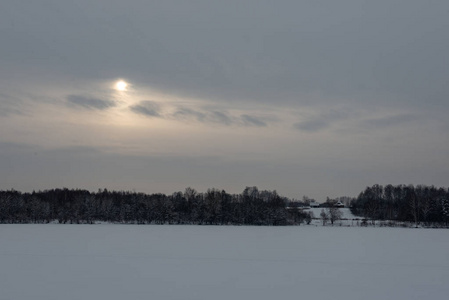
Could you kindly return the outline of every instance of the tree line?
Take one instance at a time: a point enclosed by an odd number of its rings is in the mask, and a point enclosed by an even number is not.
[[[14,190],[0,191],[0,223],[47,223],[52,222],[76,224],[91,224],[97,221],[117,223],[148,224],[194,224],[219,225],[298,225],[304,222],[309,224],[315,216],[303,209],[315,200],[303,196],[302,201],[280,196],[276,191],[260,190],[256,187],[246,187],[241,194],[229,194],[223,190],[209,189],[205,193],[201,193],[190,187],[183,192],[176,192],[170,195],[160,194],[148,194],[125,191],[109,191],[105,189],[94,192],[78,189],[54,189],[29,193],[23,193]],[[327,208],[318,216],[325,225],[328,221],[332,224],[342,216],[335,203],[342,202],[349,206],[354,215],[364,219],[364,222],[379,220],[397,222],[411,222],[425,226],[440,225],[449,226],[449,189],[422,185],[388,185],[384,187],[376,184],[363,190],[357,198],[342,197],[328,200],[320,206]]]
[[[433,186],[419,185],[416,186],[412,185],[386,185],[385,187],[376,184],[371,187],[367,187],[358,197],[351,202],[351,210],[354,215],[360,216],[370,220],[386,220],[406,222],[412,222],[418,225],[445,224],[447,227],[449,220],[449,189],[439,188]]]
[[[248,187],[240,194],[229,194],[223,190],[211,189],[204,193],[200,193],[192,188],[188,188],[183,192],[177,192],[170,195],[101,190],[95,193],[84,190],[74,189],[56,189],[27,193],[23,193],[16,191],[0,191],[0,223],[46,223],[56,221],[60,223],[91,224],[97,221],[120,223],[147,224],[203,224],[218,225],[222,224],[245,225],[290,225],[299,224],[309,216],[298,209],[288,210],[289,199],[278,195],[276,191],[259,191],[257,187]]]

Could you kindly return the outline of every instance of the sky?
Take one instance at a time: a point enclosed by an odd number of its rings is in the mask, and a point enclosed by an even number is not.
[[[203,192],[212,187],[239,194],[247,185],[275,191],[284,196],[300,199],[304,195],[322,202],[328,197],[357,196],[365,187],[375,184],[424,184],[448,187],[449,176],[449,2],[432,0],[341,0],[280,1],[257,0],[198,1],[176,0],[155,1],[141,0],[116,1],[58,0],[28,1],[2,0],[0,9],[0,189],[16,189],[24,192],[63,187],[69,188],[126,190],[149,193],[171,193],[191,187]],[[126,87],[116,88],[119,81],[126,82]]]

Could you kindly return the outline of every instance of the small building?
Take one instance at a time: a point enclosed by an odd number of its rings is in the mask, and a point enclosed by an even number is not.
[[[343,203],[340,201],[339,201],[333,206],[340,208],[344,208],[345,207]]]

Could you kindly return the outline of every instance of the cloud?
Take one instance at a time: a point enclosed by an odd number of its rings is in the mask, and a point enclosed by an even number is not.
[[[230,125],[234,122],[233,121],[228,115],[226,112],[218,111],[212,111],[211,113],[210,111],[209,117],[212,122],[218,123],[226,125]]]
[[[239,116],[234,115],[225,110],[217,110],[205,109],[201,111],[199,110],[195,110],[190,108],[180,107],[176,111],[172,116],[179,120],[187,120],[192,119],[202,123],[212,123],[219,124],[227,126],[245,126],[266,127],[267,123],[254,116],[243,114]]]
[[[206,110],[208,109],[202,111],[196,110],[189,108],[179,107],[173,115],[173,117],[179,120],[195,120],[202,123],[215,123],[225,125],[230,125],[234,123],[233,117],[229,115],[229,113],[225,111],[213,110]]]
[[[201,98],[272,103],[310,104],[308,95],[320,95],[317,100],[322,104],[332,103],[336,100],[361,103],[421,105],[427,103],[447,107],[449,93],[447,59],[449,40],[440,38],[447,35],[449,1],[439,1],[433,5],[423,5],[421,0],[400,0],[398,5],[392,6],[385,0],[356,3],[352,0],[334,1],[283,1],[274,15],[272,1],[260,0],[234,1],[241,9],[231,10],[229,4],[218,1],[199,2],[181,1],[130,1],[126,7],[129,14],[124,14],[122,1],[113,1],[106,7],[96,7],[83,0],[76,4],[65,1],[55,4],[56,15],[40,3],[31,3],[25,12],[16,1],[3,1],[0,16],[2,28],[2,47],[0,51],[1,77],[10,77],[34,63],[38,76],[51,78],[65,74],[69,78],[98,79],[99,74],[107,78],[126,73],[142,82],[151,83],[151,88],[167,91],[177,95],[197,95]]]
[[[193,118],[200,122],[204,122],[205,117],[206,119],[206,114],[201,112],[197,111],[187,108],[178,108],[176,112],[172,115],[177,119],[189,119]]]
[[[331,127],[333,123],[340,121],[345,120],[356,115],[357,114],[347,109],[333,109],[326,112],[323,112],[311,117],[309,117],[302,121],[296,123],[292,126],[299,130],[307,132],[316,132]]]
[[[293,126],[297,129],[308,132],[316,132],[329,127],[330,123],[327,121],[320,119],[312,119],[314,120],[309,120],[296,123]]]
[[[248,126],[266,127],[267,126],[266,122],[263,121],[253,116],[247,115],[245,114],[241,116],[241,118],[244,124]]]
[[[364,128],[373,129],[382,129],[384,128],[397,126],[402,124],[411,122],[418,119],[420,117],[419,116],[412,114],[398,114],[396,115],[395,115],[384,117],[367,119],[362,121],[361,124]]]
[[[140,103],[136,105],[130,106],[130,110],[137,114],[140,114],[149,117],[161,117],[161,116],[159,112],[159,107],[156,102],[148,101],[141,101]]]
[[[21,102],[22,101],[18,98],[4,93],[0,93],[0,117],[4,117],[8,116],[12,114],[20,115],[24,114],[20,106]]]
[[[70,104],[93,110],[105,110],[109,108],[113,107],[117,104],[115,102],[110,100],[106,100],[78,95],[68,95],[66,98],[69,104]]]
[[[14,153],[25,152],[31,152],[36,151],[37,147],[33,145],[23,143],[5,142],[0,141],[0,153],[8,155],[10,155]]]

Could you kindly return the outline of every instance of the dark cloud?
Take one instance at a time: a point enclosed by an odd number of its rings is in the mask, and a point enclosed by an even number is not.
[[[117,104],[115,102],[110,100],[106,100],[78,95],[68,95],[66,98],[69,104],[82,107],[87,109],[98,110],[105,110],[109,108],[113,107]]]
[[[328,121],[320,119],[314,119],[316,120],[311,120],[300,122],[294,124],[293,127],[302,131],[311,132],[316,132],[329,127],[331,125]]]
[[[245,126],[266,127],[267,123],[254,116],[249,115],[245,114],[239,116],[235,116],[224,110],[205,109],[201,111],[188,108],[182,107],[177,109],[173,116],[175,119],[182,120],[194,120],[203,123],[212,123],[219,124],[227,126]]]
[[[241,116],[243,123],[248,126],[266,127],[267,126],[266,122],[263,121],[253,116],[247,115],[245,114]]]
[[[201,112],[197,111],[187,108],[178,108],[176,112],[172,115],[177,119],[195,119],[200,122],[204,122],[205,118],[206,118],[206,114]]]
[[[136,105],[130,106],[130,110],[134,112],[135,113],[143,115],[149,117],[161,117],[159,110],[159,106],[155,103],[151,101],[141,101],[140,103]]]
[[[182,107],[177,109],[173,116],[175,118],[181,120],[195,120],[202,123],[215,123],[225,125],[230,125],[234,124],[233,118],[226,111],[212,110],[207,109],[202,111]]]
[[[298,122],[293,125],[296,129],[307,132],[316,132],[330,127],[336,122],[350,118],[358,114],[346,109],[333,109],[322,113],[312,117],[309,117],[302,121]]]
[[[389,127],[392,127],[415,121],[420,119],[421,118],[417,115],[411,114],[396,114],[398,115],[386,116],[388,117],[375,118],[367,119],[362,121],[361,124],[364,128],[371,129],[381,129]]]
[[[219,123],[225,125],[230,125],[234,122],[233,121],[229,115],[225,112],[221,111],[213,111],[209,113],[209,120],[215,123]]]

